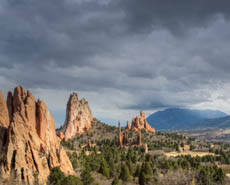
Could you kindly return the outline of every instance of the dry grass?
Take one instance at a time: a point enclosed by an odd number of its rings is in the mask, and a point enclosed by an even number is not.
[[[173,151],[173,152],[164,153],[164,155],[166,155],[168,157],[175,157],[185,155],[192,155],[190,156],[195,157],[197,156],[202,157],[208,155],[215,155],[214,153],[204,152],[196,152],[190,151],[176,152]]]

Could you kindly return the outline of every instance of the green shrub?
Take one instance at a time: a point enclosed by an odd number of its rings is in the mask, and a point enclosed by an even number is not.
[[[75,176],[72,175],[65,177],[62,182],[62,185],[83,185],[83,184],[80,179],[81,178],[79,178]]]
[[[52,168],[49,176],[48,179],[51,185],[62,185],[62,183],[65,177],[65,174],[61,171],[59,167],[55,167],[53,168]]]
[[[115,176],[114,180],[113,180],[111,185],[121,185],[120,180],[116,177]]]

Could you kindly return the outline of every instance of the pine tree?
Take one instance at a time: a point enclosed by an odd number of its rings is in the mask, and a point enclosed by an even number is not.
[[[84,169],[81,174],[81,179],[84,185],[91,185],[93,183],[94,179],[91,175],[89,171],[90,170]]]
[[[111,185],[121,185],[120,180],[116,177],[115,176],[114,180],[113,180]]]
[[[151,180],[153,176],[153,172],[149,162],[144,162],[146,163],[142,163],[141,171],[139,177],[139,183],[140,185],[144,185],[148,184]]]
[[[110,176],[110,170],[106,161],[104,160],[102,160],[99,171],[99,173],[103,174],[105,177],[109,178]]]
[[[139,185],[146,185],[147,183],[146,176],[143,170],[141,170],[139,178]]]
[[[52,168],[49,176],[48,179],[50,183],[50,184],[61,185],[62,185],[62,181],[64,180],[65,176],[65,174],[61,171],[59,167],[56,167]]]
[[[136,168],[136,170],[134,174],[135,177],[139,177],[140,176],[141,168],[139,164],[138,164]]]
[[[142,164],[142,171],[144,171],[145,175],[151,177],[153,176],[153,172],[149,162],[146,162]]]
[[[79,178],[75,176],[71,175],[69,176],[64,178],[63,182],[61,183],[64,185],[83,185],[83,184]]]
[[[131,160],[127,160],[129,161],[126,161],[126,165],[127,165],[129,169],[130,175],[133,175],[134,173],[134,168],[132,163]]]
[[[130,181],[131,179],[130,172],[129,171],[129,167],[128,169],[127,165],[123,165],[121,169],[121,171],[120,178],[124,181]]]

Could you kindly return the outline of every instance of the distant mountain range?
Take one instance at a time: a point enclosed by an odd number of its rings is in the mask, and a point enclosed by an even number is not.
[[[220,111],[208,110],[194,110],[188,109],[174,108],[171,108],[151,114],[147,119],[148,123],[153,127],[158,130],[173,130],[190,129],[194,129],[210,127],[217,128],[230,128],[230,116],[229,116],[225,113]]]

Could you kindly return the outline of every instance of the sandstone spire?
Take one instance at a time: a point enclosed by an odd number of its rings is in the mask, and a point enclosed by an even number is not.
[[[145,129],[145,130],[150,132],[155,133],[155,129],[150,126],[149,124],[146,120],[145,114],[144,111],[140,111],[140,116],[135,116],[137,117],[133,118],[132,123],[132,128],[137,131],[141,129]]]
[[[129,125],[129,121],[128,120],[125,128],[126,130],[130,130],[131,128],[130,123]]]
[[[73,172],[72,166],[64,150],[60,145],[60,142],[55,133],[55,124],[51,114],[43,101],[39,100],[37,102],[29,91],[26,92],[22,86],[18,86],[14,89],[14,93],[8,93],[7,104],[11,122],[7,129],[7,142],[2,151],[5,156],[5,161],[0,164],[0,175],[4,178],[9,178],[13,173],[13,178],[17,179],[18,183],[22,182],[26,184],[33,184],[36,175],[40,185],[45,183],[50,172],[51,168],[58,166],[67,174],[72,174]],[[2,119],[2,115],[0,115],[0,120]]]
[[[118,135],[119,145],[122,146],[123,144],[123,137],[120,126],[120,121],[118,121]]]
[[[67,138],[67,140],[73,137],[77,134],[79,133],[83,133],[87,131],[91,128],[91,124],[93,120],[93,117],[89,106],[87,101],[84,98],[80,100],[78,100],[78,96],[77,93],[72,93],[74,94],[71,94],[67,104],[66,111],[66,117],[64,125],[62,129],[61,130],[64,134],[66,140]]]
[[[140,129],[137,134],[137,145],[140,146],[142,145],[142,137]]]
[[[8,109],[6,103],[6,102],[3,95],[1,91],[0,92],[0,126],[3,127],[8,128],[9,124],[9,116]]]

